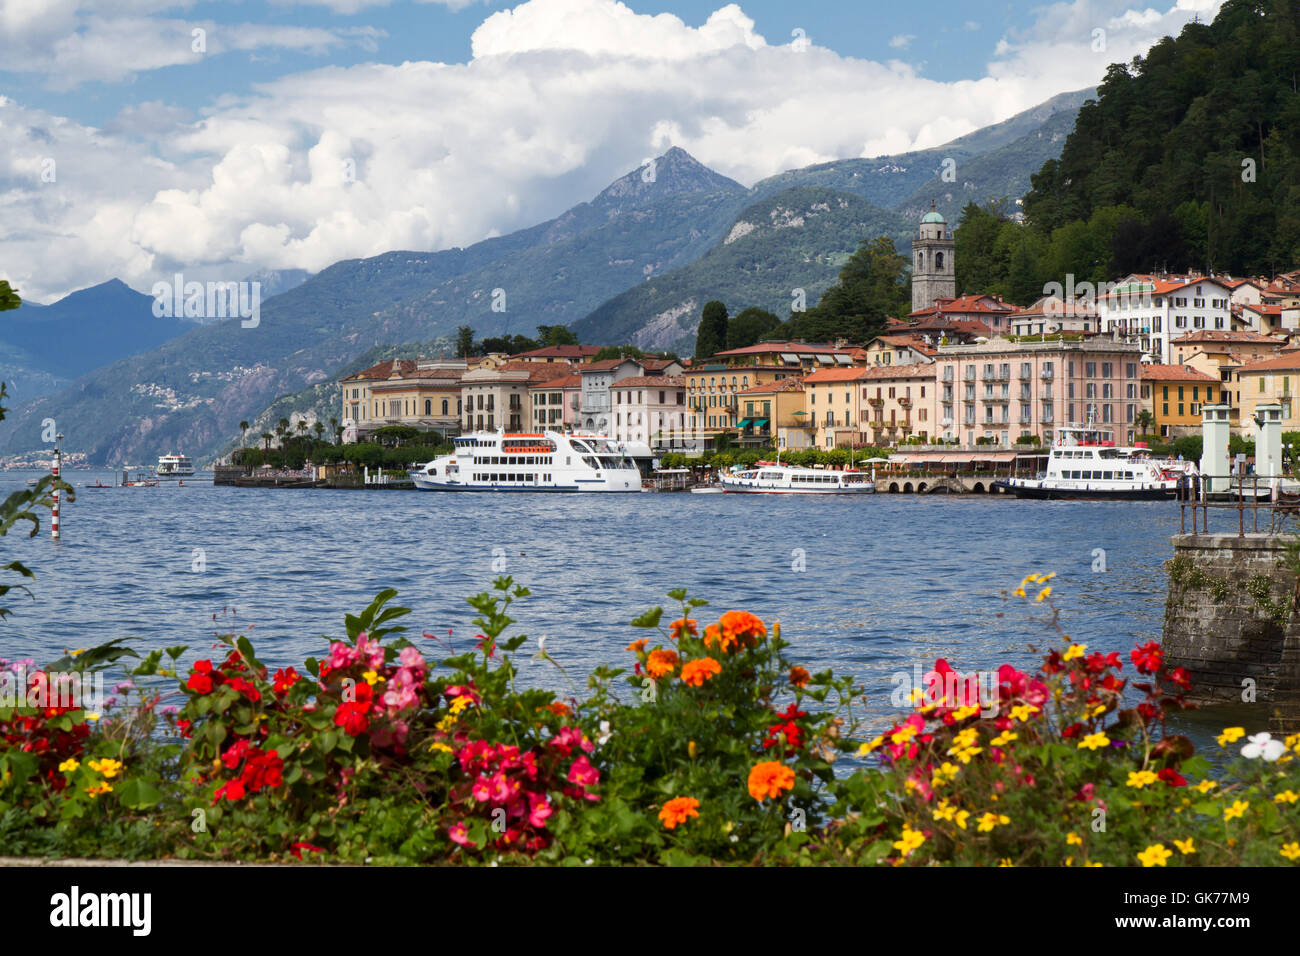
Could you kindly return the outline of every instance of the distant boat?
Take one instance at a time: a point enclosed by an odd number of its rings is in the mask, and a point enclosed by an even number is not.
[[[195,472],[192,460],[187,456],[180,454],[160,455],[155,472],[155,477],[162,480],[181,479],[194,476]]]
[[[806,494],[869,494],[875,492],[875,486],[868,473],[856,470],[840,471],[791,466],[772,462],[759,462],[754,466],[722,475],[719,480],[723,490],[729,493]]]
[[[455,454],[442,456],[411,472],[414,487],[422,491],[571,492],[640,492],[642,485],[641,475],[635,464],[618,445],[604,436],[555,432],[519,433],[477,431],[454,439]]]

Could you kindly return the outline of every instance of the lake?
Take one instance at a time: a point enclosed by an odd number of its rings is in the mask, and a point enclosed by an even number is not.
[[[650,606],[666,603],[665,591],[681,586],[712,604],[697,615],[705,625],[726,609],[748,609],[770,623],[777,619],[801,664],[855,674],[869,691],[873,725],[894,719],[891,674],[929,669],[940,656],[962,671],[1035,663],[1028,645],[1051,643],[1042,607],[1004,596],[1030,571],[1056,571],[1053,592],[1067,634],[1095,650],[1121,652],[1129,676],[1128,651],[1135,642],[1160,638],[1171,535],[1178,531],[1178,507],[1171,502],[1051,502],[978,495],[771,496],[663,494],[557,495],[246,489],[191,483],[145,488],[83,489],[82,483],[113,479],[109,471],[73,471],[78,500],[63,507],[63,539],[7,537],[3,560],[19,558],[36,572],[32,599],[11,591],[12,618],[0,625],[0,656],[46,660],[118,636],[135,636],[141,649],[183,644],[205,650],[214,633],[246,632],[269,665],[295,663],[325,648],[320,635],[342,636],[344,612],[358,613],[381,588],[396,588],[414,632],[448,633],[457,651],[472,647],[476,630],[465,597],[491,586],[495,563],[533,592],[513,609],[523,633],[548,637],[547,650],[578,678],[598,663],[631,663],[625,645],[643,634],[626,623]],[[567,686],[551,666],[525,659],[523,677],[559,690]],[[1201,714],[1188,727],[1199,742],[1222,726],[1222,716]],[[20,488],[32,472],[0,472],[0,495]]]

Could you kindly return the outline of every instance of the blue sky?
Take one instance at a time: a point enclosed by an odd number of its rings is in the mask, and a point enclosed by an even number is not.
[[[6,229],[0,237],[0,273],[38,302],[116,276],[139,290],[181,268],[201,279],[237,279],[263,268],[320,270],[339,259],[470,244],[551,218],[674,145],[745,186],[784,170],[842,158],[884,156],[938,145],[1034,106],[1054,95],[1095,85],[1110,62],[1125,62],[1196,16],[1211,20],[1219,0],[1069,0],[1007,3],[744,0],[492,0],[291,0],[216,3],[163,0],[0,0],[0,195],[6,198]]]

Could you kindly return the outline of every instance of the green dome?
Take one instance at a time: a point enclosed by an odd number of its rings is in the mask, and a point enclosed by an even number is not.
[[[922,224],[931,223],[946,224],[946,219],[938,212],[933,210],[924,215],[921,221]]]

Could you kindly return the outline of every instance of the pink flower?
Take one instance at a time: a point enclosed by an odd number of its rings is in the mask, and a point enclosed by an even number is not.
[[[473,785],[471,791],[472,798],[481,803],[486,802],[490,799],[491,792],[490,784],[487,778],[480,774]]]
[[[399,662],[401,666],[409,669],[423,671],[426,669],[426,664],[424,659],[418,650],[414,647],[409,646],[402,649],[399,655]]]
[[[347,667],[356,663],[360,658],[360,654],[357,649],[341,642],[334,642],[330,648],[330,666],[331,670]]]
[[[599,771],[594,768],[585,755],[580,755],[571,766],[567,779],[572,783],[585,787],[593,786],[599,783],[600,776]]]
[[[468,847],[475,847],[478,845],[468,838],[468,828],[464,822],[459,822],[452,825],[449,829],[449,837],[457,844]]]
[[[529,812],[528,821],[531,826],[541,828],[545,826],[547,819],[552,815],[553,810],[546,796],[530,792],[528,796],[529,804]]]
[[[550,744],[562,754],[568,756],[576,747],[588,753],[592,752],[594,746],[583,734],[580,728],[565,726],[551,739]]]

